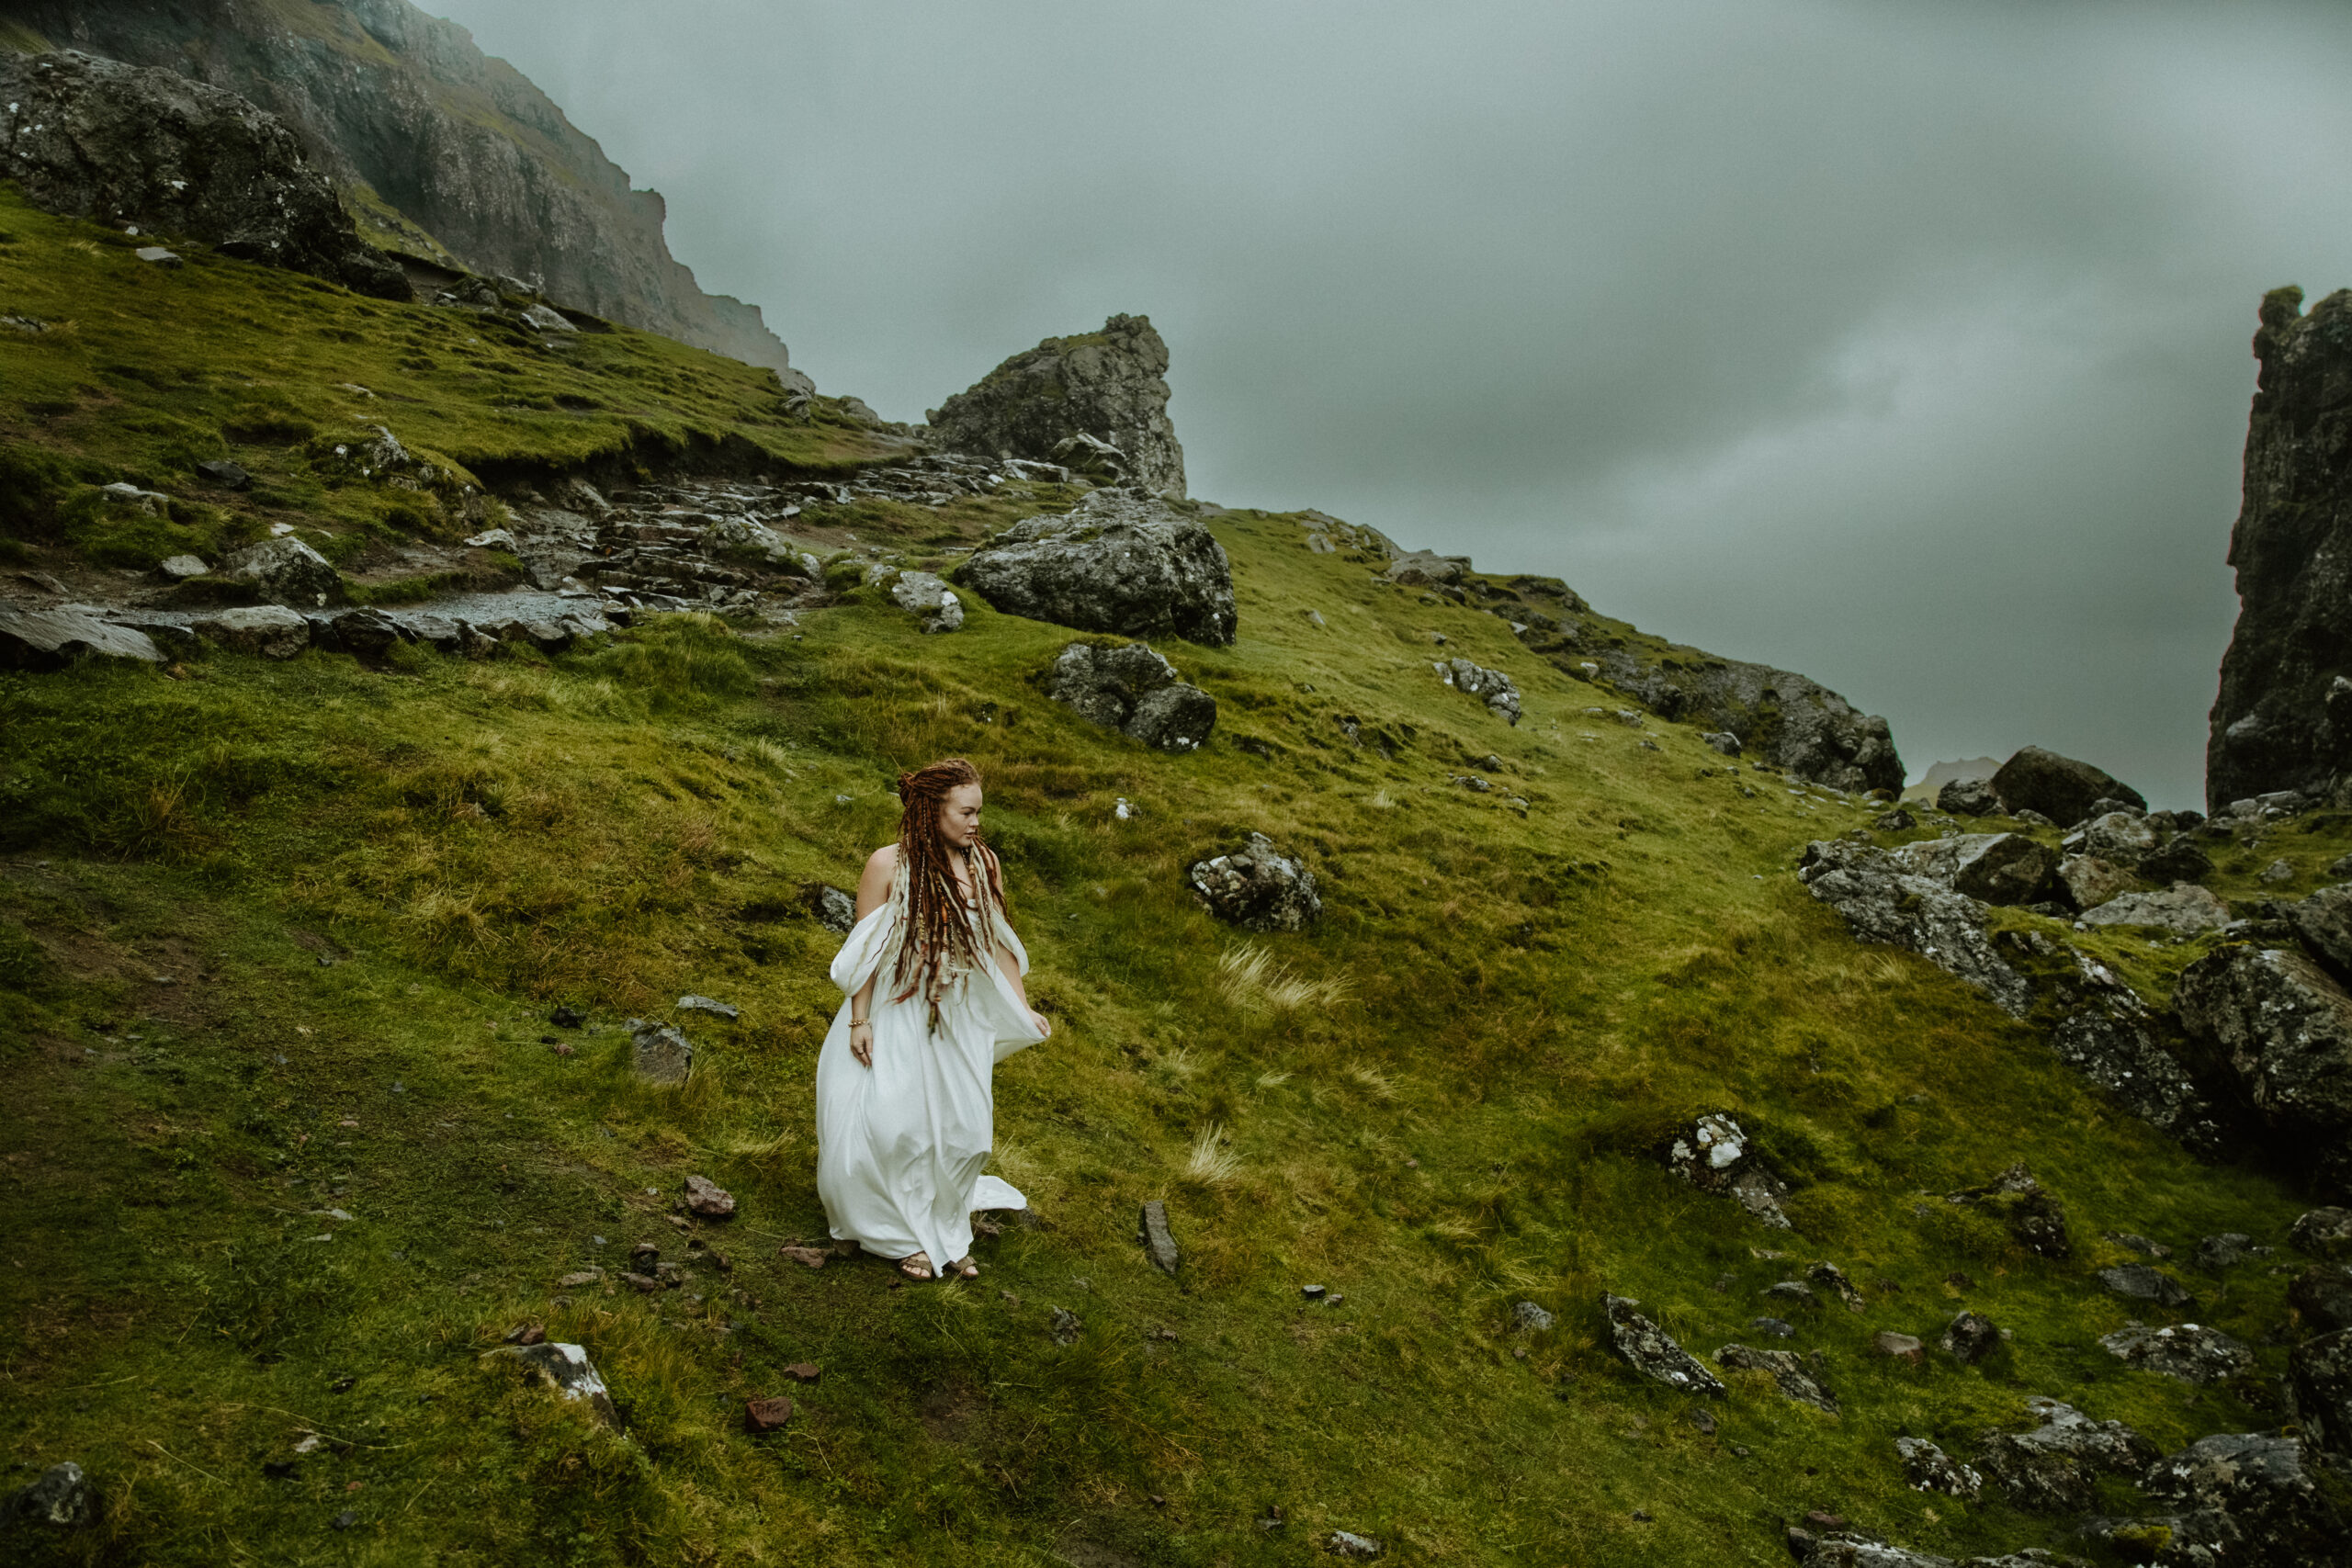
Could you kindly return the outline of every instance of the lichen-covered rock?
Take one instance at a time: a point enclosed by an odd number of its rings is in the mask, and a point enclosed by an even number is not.
[[[2082,822],[2100,801],[2120,801],[2144,814],[2145,797],[2097,767],[2030,745],[2012,755],[1993,776],[1989,784],[2008,811],[2034,810],[2064,827]]]
[[[1116,450],[1125,464],[1124,480],[1153,495],[1185,493],[1182,452],[1167,412],[1169,351],[1147,316],[1111,316],[1099,333],[1044,340],[1036,347],[1009,358],[967,391],[954,395],[925,416],[935,436],[954,449],[989,456],[1071,464],[1070,438],[1084,435]]]
[[[2014,1016],[2023,1016],[2031,1001],[2031,985],[1996,953],[1984,929],[1984,905],[1929,878],[1908,874],[1883,851],[1844,841],[1818,840],[1808,845],[1798,874],[1814,897],[1836,908],[1858,940],[1893,945],[1917,952],[1985,995],[1996,1006]]]
[[[1215,915],[1232,923],[1258,931],[1295,931],[1320,918],[1321,904],[1312,872],[1299,860],[1283,852],[1263,834],[1252,832],[1243,849],[1196,863],[1189,868],[1187,882]]]
[[[2198,1384],[2220,1382],[2246,1371],[2253,1364],[2253,1354],[2247,1347],[2218,1330],[2194,1324],[2152,1328],[2135,1321],[2098,1340],[2101,1347],[2132,1367]]]
[[[632,1070],[639,1080],[668,1088],[684,1084],[690,1075],[695,1048],[680,1030],[655,1021],[630,1019],[626,1025],[632,1038]]]
[[[1770,1376],[1781,1393],[1792,1401],[1810,1404],[1833,1416],[1838,1414],[1838,1401],[1812,1376],[1804,1359],[1793,1351],[1752,1348],[1736,1343],[1724,1346],[1715,1352],[1713,1359],[1729,1370],[1763,1371]]]
[[[1915,1490],[1938,1494],[1973,1501],[1981,1493],[1984,1476],[1974,1468],[1951,1459],[1939,1446],[1929,1440],[1898,1436],[1894,1444],[1904,1467],[1907,1484]]]
[[[2194,1302],[2193,1295],[2170,1276],[2145,1264],[2126,1264],[2098,1270],[2096,1277],[2109,1293],[2131,1300],[2146,1301],[2169,1308],[2187,1306]]]
[[[1727,1112],[1701,1115],[1688,1130],[1676,1133],[1663,1151],[1664,1164],[1700,1190],[1730,1197],[1758,1220],[1778,1229],[1791,1228],[1779,1204],[1790,1190],[1784,1181],[1766,1165],[1739,1124]]]
[[[2309,1266],[2290,1283],[2287,1301],[2310,1330],[2322,1335],[2352,1328],[2352,1265],[2338,1263],[2318,1263]]]
[[[1726,1392],[1719,1380],[1662,1329],[1636,1310],[1638,1302],[1604,1293],[1602,1303],[1612,1350],[1641,1373],[1683,1392],[1720,1396]]]
[[[0,1528],[19,1522],[57,1529],[76,1529],[93,1522],[97,1513],[96,1493],[79,1463],[64,1461],[49,1467],[31,1482],[0,1497]]]
[[[2346,1135],[2352,1131],[2352,996],[2301,952],[2229,945],[2189,964],[2176,986],[2175,1005],[2190,1033],[2222,1046],[2247,1095],[2275,1130],[2299,1139],[2322,1183],[2335,1192],[2352,1190],[2352,1151]]]
[[[2017,1242],[2041,1256],[2062,1260],[2072,1256],[2071,1239],[2063,1208],[2040,1184],[2019,1161],[1985,1185],[1948,1193],[1947,1201],[1982,1207],[2001,1220]]]
[[[136,628],[114,625],[88,612],[73,608],[36,609],[0,604],[0,669],[39,671],[56,671],[84,657],[130,658],[151,663],[163,660],[163,651],[148,634]]]
[[[2301,1444],[2293,1438],[2248,1433],[2210,1435],[2150,1466],[2139,1485],[2154,1502],[2180,1510],[2183,1517],[2165,1561],[2201,1563],[2317,1564],[2338,1562],[2339,1519],[2303,1466]],[[2188,1556],[2184,1548],[2202,1548],[2210,1556]]]
[[[2136,879],[2131,871],[2095,855],[2080,854],[2064,857],[2060,863],[2057,874],[2069,903],[2078,910],[2089,910],[2133,889]]]
[[[1195,750],[1210,737],[1216,720],[1216,703],[1208,694],[1182,681],[1177,671],[1164,657],[1142,643],[1108,648],[1075,641],[1064,649],[1047,672],[1045,687],[1050,699],[1067,705],[1093,724],[1120,730],[1157,750],[1175,753]]]
[[[191,630],[198,637],[232,651],[281,660],[293,658],[310,645],[311,622],[293,610],[277,605],[258,605],[226,610],[192,623]]]
[[[2352,1256],[2352,1209],[2330,1206],[2311,1210],[2300,1216],[2290,1230],[2290,1242],[2299,1249],[2316,1258],[2335,1258]]]
[[[2000,1331],[1989,1318],[1975,1311],[1965,1311],[1955,1317],[1939,1340],[1940,1348],[1963,1364],[1973,1365],[1991,1354],[2002,1343]]]
[[[2152,927],[2183,936],[2192,936],[2227,925],[2231,917],[2227,905],[2203,886],[2182,882],[2162,891],[2123,893],[2083,912],[2079,919],[2092,927],[2124,926]]]
[[[1092,491],[1069,513],[1032,517],[1012,526],[975,551],[956,575],[1001,611],[1082,630],[1141,637],[1172,635],[1204,644],[1228,645],[1238,627],[1229,562],[1223,548],[1201,523],[1156,500],[1118,490]]]
[[[503,1347],[487,1353],[484,1358],[510,1358],[526,1381],[548,1388],[568,1401],[585,1402],[603,1424],[617,1428],[622,1423],[605,1385],[584,1348],[572,1342],[545,1341],[537,1345]]]
[[[343,583],[334,568],[312,547],[291,536],[271,538],[232,553],[224,564],[223,575],[252,583],[275,603],[299,606],[316,606],[343,596]]]
[[[901,572],[890,588],[891,597],[899,606],[918,617],[925,633],[951,633],[962,628],[966,616],[960,599],[938,575],[925,571],[909,570]]]
[[[1938,809],[1955,816],[1982,817],[2002,814],[2004,808],[2001,800],[1984,778],[1969,777],[1949,780],[1938,793],[1935,801]]]
[[[1445,682],[1485,703],[1493,713],[1515,727],[1521,716],[1521,694],[1508,673],[1482,667],[1468,660],[1458,658],[1435,663],[1436,671]]]
[[[2045,846],[2019,833],[1965,834],[1917,842],[1886,852],[1889,858],[1904,874],[1932,878],[1957,892],[1987,903],[2015,905],[2037,902],[2043,897],[2055,872],[2055,858]]]
[[[2129,987],[2117,981],[2059,1020],[2051,1031],[2051,1045],[2060,1059],[2112,1096],[2124,1108],[2199,1155],[2216,1155],[2222,1144],[2222,1129],[2212,1108],[2185,1068],[2158,1043],[2152,1018]]]
[[[15,182],[34,205],[69,216],[134,223],[141,229],[200,239],[238,258],[312,274],[378,297],[406,300],[411,290],[398,265],[361,240],[326,179],[307,164],[300,141],[285,124],[245,99],[170,72],[67,51],[34,56],[0,53],[0,96],[13,107],[0,125],[0,176]]]
[[[1796,672],[1680,650],[1667,662],[1648,662],[1633,649],[1604,646],[1569,650],[1595,666],[1609,682],[1663,718],[1735,736],[1747,756],[1801,779],[1855,793],[1882,789],[1900,793],[1905,772],[1885,718],[1861,713],[1838,694]]]
[[[2302,1435],[2314,1452],[2338,1463],[2352,1461],[2352,1331],[2341,1327],[2300,1344],[2289,1354],[2286,1382],[2290,1402]]]
[[[2035,1512],[2064,1513],[2086,1511],[2096,1500],[2095,1482],[2100,1475],[2134,1473],[2143,1470],[2157,1453],[2153,1444],[2119,1421],[2098,1422],[2060,1401],[2034,1395],[2026,1401],[2028,1412],[2041,1424],[2023,1433],[1991,1432],[1983,1440],[1980,1461],[1984,1475],[2000,1486],[2017,1506]]]
[[[2287,919],[2303,946],[2338,982],[2352,983],[2352,883],[2324,887],[2286,908]]]
[[[2111,811],[2092,818],[2084,823],[2080,830],[2084,852],[2128,866],[2135,866],[2157,847],[2159,837],[2143,814],[2128,811]]]

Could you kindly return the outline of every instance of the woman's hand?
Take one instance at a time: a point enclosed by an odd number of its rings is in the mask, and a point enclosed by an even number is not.
[[[861,1066],[869,1069],[872,1067],[872,1052],[874,1041],[874,1026],[870,1021],[861,1021],[852,1024],[849,1038],[851,1053]]]
[[[1034,1028],[1042,1037],[1050,1037],[1052,1031],[1052,1023],[1040,1013],[1032,1009],[1029,1014]]]

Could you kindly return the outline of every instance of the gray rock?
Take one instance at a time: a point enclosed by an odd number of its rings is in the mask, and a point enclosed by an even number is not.
[[[959,597],[936,574],[914,570],[901,572],[890,591],[893,601],[921,620],[925,633],[955,632],[964,626],[965,613]]]
[[[1069,705],[1091,722],[1119,730],[1158,750],[1177,753],[1193,750],[1209,739],[1216,718],[1216,704],[1205,692],[1182,682],[1173,665],[1148,646],[1139,643],[1108,648],[1075,641],[1062,650],[1046,674],[1047,697]]]
[[[1474,566],[1469,557],[1445,556],[1424,550],[1396,553],[1382,574],[1389,582],[1405,587],[1445,587],[1459,583]]]
[[[1816,1311],[1822,1306],[1819,1298],[1810,1285],[1798,1280],[1783,1280],[1763,1288],[1759,1293],[1774,1304],[1788,1309]]]
[[[2233,1377],[2252,1368],[2254,1358],[2248,1347],[2216,1330],[2191,1323],[2153,1329],[2135,1321],[2098,1340],[2101,1347],[2132,1367],[2194,1383],[2210,1383]]]
[[[1866,1310],[1866,1303],[1860,1291],[1838,1266],[1829,1261],[1816,1261],[1807,1269],[1807,1279],[1836,1295],[1849,1312],[1858,1314]]]
[[[1469,660],[1458,658],[1438,663],[1437,670],[1445,682],[1484,702],[1492,712],[1515,727],[1521,715],[1521,696],[1510,677],[1504,672],[1481,667]]]
[[[1797,1334],[1794,1326],[1784,1320],[1767,1316],[1750,1319],[1749,1327],[1760,1333],[1773,1337],[1792,1338]]]
[[[2096,767],[2037,747],[2025,747],[2010,757],[1994,775],[1989,784],[2007,810],[2032,809],[2064,826],[2082,822],[2099,801],[2120,801],[2144,813],[2146,807],[2144,796]]]
[[[2257,880],[2267,886],[2281,886],[2294,880],[2296,874],[2292,863],[2283,859],[2272,861],[2258,875]]]
[[[1735,1343],[1723,1346],[1713,1356],[1717,1364],[1735,1371],[1755,1371],[1768,1373],[1784,1396],[1795,1402],[1810,1404],[1833,1416],[1838,1413],[1838,1404],[1834,1395],[1821,1386],[1809,1372],[1803,1359],[1793,1351],[1753,1348]]]
[[[1785,1182],[1763,1159],[1737,1122],[1725,1111],[1701,1115],[1687,1131],[1677,1132],[1660,1152],[1664,1165],[1700,1190],[1731,1198],[1766,1225],[1780,1229],[1792,1228],[1780,1205],[1789,1190]]]
[[[1122,491],[1092,491],[1069,513],[1029,518],[1013,525],[974,552],[956,574],[957,581],[977,591],[999,610],[1079,629],[1138,637],[1173,635],[1204,644],[1230,645],[1238,629],[1230,568],[1225,550],[1204,525],[1163,502]]]
[[[1635,1310],[1638,1302],[1604,1293],[1602,1302],[1611,1348],[1640,1373],[1684,1392],[1721,1397],[1725,1391],[1720,1381],[1663,1330]]]
[[[2289,1401],[2303,1438],[2314,1453],[2339,1463],[2352,1460],[2352,1330],[2341,1327],[2300,1344],[2289,1353],[2286,1381]]]
[[[2060,862],[2057,875],[2070,904],[2078,910],[2089,910],[2133,889],[2136,880],[2132,871],[2094,855],[2079,854],[2067,856]]]
[[[2319,1263],[2309,1266],[2290,1283],[2287,1299],[2304,1324],[2316,1333],[2326,1334],[2352,1328],[2352,1266],[2337,1263]]]
[[[1700,739],[1721,755],[1736,758],[1741,754],[1741,743],[1737,736],[1724,731],[1709,731],[1701,733]]]
[[[2352,1190],[2352,1156],[2344,1136],[2352,1127],[2352,997],[2301,952],[2229,945],[2191,964],[2176,985],[2175,1004],[2188,1032],[2224,1049],[2235,1077],[2273,1129],[2294,1139],[2311,1156],[2321,1181],[2336,1190]]]
[[[199,558],[191,554],[180,554],[170,557],[161,562],[158,570],[165,576],[176,581],[204,576],[209,572],[210,567]]]
[[[2251,1256],[2267,1254],[2271,1249],[2256,1246],[2249,1235],[2243,1233],[2221,1233],[2201,1238],[2194,1255],[2195,1264],[2202,1270],[2218,1273],[2235,1266]]]
[[[275,537],[233,552],[227,558],[223,575],[254,584],[266,596],[281,604],[320,605],[343,595],[344,588],[340,575],[318,552],[294,536]]]
[[[855,923],[855,904],[854,895],[829,885],[810,884],[804,889],[803,898],[811,914],[827,929],[845,936],[851,932]]]
[[[763,523],[742,515],[729,514],[718,518],[702,531],[704,547],[715,554],[746,558],[790,577],[814,581],[822,578],[822,569],[817,557]],[[609,512],[611,506],[592,488],[582,486],[589,499]],[[915,608],[893,592],[903,607]],[[925,608],[935,613],[939,607],[935,603]],[[556,517],[579,514],[557,513]],[[931,574],[907,574],[926,577]]]
[[[2168,1308],[2183,1307],[2193,1303],[2193,1295],[2169,1276],[2145,1264],[2126,1264],[2098,1270],[2096,1277],[2109,1293],[2128,1299],[2151,1302]]]
[[[1833,1532],[1815,1539],[1810,1532],[1792,1527],[1788,1533],[1792,1549],[1804,1568],[1957,1568],[1951,1559],[1894,1547],[1869,1538],[1844,1532]]]
[[[1958,778],[1946,783],[1936,796],[1936,807],[1951,816],[1983,817],[2003,814],[2003,804],[1987,781],[1981,778]]]
[[[2002,1220],[2014,1240],[2041,1256],[2062,1260],[2072,1256],[2071,1238],[2063,1208],[2039,1183],[2019,1161],[1983,1186],[1948,1193],[1947,1201],[1981,1207]]]
[[[2148,1010],[2119,981],[2114,988],[2098,994],[2061,1019],[2051,1030],[2050,1043],[2060,1059],[2112,1096],[2121,1106],[2200,1155],[2217,1155],[2222,1145],[2222,1130],[2213,1110],[2185,1068],[2159,1044]]]
[[[1903,790],[1904,770],[1884,718],[1860,713],[1838,694],[1798,673],[1762,665],[1718,659],[1684,649],[1645,653],[1623,646],[1577,647],[1554,658],[1554,663],[1577,679],[1599,675],[1664,719],[1734,735],[1742,743],[1743,754],[1802,780],[1855,793]],[[1512,584],[1533,583],[1544,593],[1566,594],[1565,585],[1543,585],[1543,580],[1518,578]]]
[[[1916,1337],[1886,1329],[1874,1335],[1869,1345],[1870,1353],[1894,1359],[1903,1359],[1916,1366],[1924,1362],[1924,1343]]]
[[[1066,1347],[1075,1343],[1083,1332],[1082,1320],[1075,1314],[1065,1308],[1056,1306],[1051,1311],[1048,1327],[1049,1337],[1055,1344]]]
[[[1898,1436],[1894,1444],[1904,1467],[1906,1483],[1912,1489],[1973,1501],[1982,1493],[1983,1476],[1976,1469],[1953,1460],[1931,1440]]]
[[[2339,1207],[2323,1207],[2307,1212],[2298,1218],[2290,1231],[2290,1243],[2307,1254],[2326,1258],[2340,1258],[2352,1255],[2352,1210]]]
[[[485,1354],[484,1361],[493,1357],[510,1359],[526,1381],[553,1391],[565,1400],[585,1402],[603,1424],[617,1429],[621,1424],[618,1413],[605,1383],[583,1347],[574,1343],[546,1341],[537,1345],[501,1347]]]
[[[2102,1234],[2104,1238],[2145,1256],[2166,1259],[2172,1256],[2172,1249],[2161,1243],[2138,1234],[2107,1231]]]
[[[209,483],[232,491],[246,491],[253,487],[252,474],[232,459],[209,459],[196,464],[196,473]]]
[[[1127,484],[1133,465],[1125,451],[1114,444],[1082,431],[1056,442],[1051,455],[1071,473],[1098,484],[1122,486]]]
[[[1326,1550],[1332,1554],[1354,1560],[1370,1560],[1383,1556],[1384,1546],[1378,1540],[1344,1530],[1333,1530],[1326,1540]]]
[[[2055,874],[2056,859],[2047,848],[2022,834],[2002,833],[1961,835],[1909,844],[1884,852],[1903,874],[1932,878],[1955,891],[1990,904],[2019,905],[2040,901]]]
[[[71,217],[118,220],[207,242],[239,259],[310,273],[380,298],[407,300],[411,291],[398,265],[361,240],[327,180],[307,164],[300,140],[284,123],[242,97],[163,69],[144,69],[72,50],[38,55],[0,54],[0,99],[11,103],[8,141],[0,145],[0,176],[15,182],[34,206]]]
[[[2199,1563],[2315,1564],[2339,1561],[2340,1521],[2302,1464],[2301,1444],[2291,1438],[2251,1433],[2210,1435],[2150,1466],[2139,1485],[2154,1503],[2180,1510],[2184,1518],[2166,1560]],[[2203,1548],[2202,1555],[2180,1550]]]
[[[1179,1267],[1180,1255],[1170,1227],[1165,1203],[1160,1199],[1144,1201],[1141,1207],[1137,1239],[1145,1247],[1153,1266],[1173,1278]]]
[[[1963,1364],[1975,1365],[2000,1347],[2001,1332],[1988,1317],[1973,1311],[1965,1311],[1955,1317],[1939,1340],[1940,1348]]]
[[[632,1068],[639,1080],[672,1088],[685,1083],[690,1073],[695,1048],[679,1029],[652,1021],[632,1019],[626,1023],[632,1039]]]
[[[1080,434],[1117,451],[1127,480],[1151,495],[1185,493],[1182,451],[1167,414],[1169,350],[1147,317],[1118,315],[1108,319],[1100,333],[1048,340],[1001,363],[978,383],[927,413],[927,421],[937,438],[955,450],[1076,466],[1064,445]]]
[[[1994,1004],[2013,1016],[2023,1016],[2031,1000],[2031,985],[1996,953],[1984,929],[1984,906],[1937,881],[1905,873],[1885,852],[1848,842],[1817,840],[1808,845],[1799,874],[1813,897],[1838,910],[1857,940],[1902,947],[1917,952],[1985,995]]]
[[[1214,914],[1231,923],[1264,931],[1299,930],[1319,918],[1321,906],[1312,872],[1300,861],[1283,852],[1261,833],[1251,832],[1243,849],[1193,863],[1186,880]]]
[[[685,1177],[683,1189],[684,1204],[689,1212],[698,1217],[707,1219],[730,1219],[736,1213],[736,1201],[732,1195],[705,1177],[696,1174]]]
[[[1908,831],[1917,827],[1917,818],[1908,811],[1899,807],[1882,815],[1873,820],[1871,827],[1880,832],[1895,833]]]
[[[2016,1506],[2039,1513],[2076,1513],[2086,1511],[2095,1502],[2098,1477],[2142,1472],[2157,1451],[2150,1442],[2119,1421],[2096,1421],[2069,1404],[2038,1395],[2026,1400],[2027,1411],[2041,1424],[2024,1433],[1993,1432],[1984,1437],[1979,1460],[1984,1475],[2001,1487]]]
[[[50,1467],[33,1481],[0,1498],[0,1524],[23,1523],[59,1529],[72,1529],[88,1526],[96,1517],[97,1507],[96,1490],[77,1462],[65,1461]]]
[[[325,643],[338,649],[363,658],[381,658],[396,643],[411,639],[413,634],[390,616],[372,609],[358,609],[337,615],[326,623],[327,634],[323,638],[313,629],[313,641]]]
[[[0,669],[37,671],[56,671],[84,657],[130,658],[148,662],[162,662],[164,654],[146,632],[109,623],[88,612],[74,608],[28,609],[0,603]]]
[[[228,650],[281,660],[293,658],[308,646],[311,633],[309,621],[295,611],[277,605],[260,605],[226,610],[191,623],[194,634]]]
[[[2340,982],[2352,982],[2352,885],[2339,885],[2321,889],[2287,908],[2286,919],[2307,951]]]
[[[740,1009],[734,1005],[696,994],[689,994],[680,998],[676,1005],[678,1010],[706,1012],[731,1022],[740,1019]]]
[[[2159,839],[2143,814],[2112,810],[2090,818],[2082,827],[2084,852],[2126,866],[2137,866],[2143,857],[2155,850]]]
[[[1555,1324],[1555,1315],[1533,1302],[1522,1300],[1513,1304],[1511,1318],[1514,1331],[1520,1333],[1539,1333],[1551,1329]]]
[[[579,329],[560,311],[543,303],[535,303],[523,307],[518,313],[522,324],[530,330],[545,333],[576,333]]]
[[[2183,936],[2194,936],[2229,924],[2229,907],[2207,889],[2191,883],[2181,883],[2161,892],[2124,893],[2082,913],[2081,919],[2094,927],[2124,926],[2152,927]]]

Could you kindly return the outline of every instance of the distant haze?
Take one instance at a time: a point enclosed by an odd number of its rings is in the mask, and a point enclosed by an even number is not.
[[[2166,806],[2199,800],[2205,716],[2235,607],[2226,566],[2259,293],[2290,280],[2317,295],[2352,280],[2352,205],[2340,197],[2352,133],[2352,15],[2321,6],[2031,3],[1262,4],[806,3],[802,0],[431,0],[537,81],[641,184],[668,196],[672,248],[709,287],[756,300],[818,383],[910,421],[1017,349],[1127,310],[1149,314],[1171,344],[1174,417],[1196,494],[1231,505],[1317,506],[1497,569],[1560,574],[1605,611],[1713,651],[1794,667],[1889,717],[1909,768],[2038,743],[2098,762]]]

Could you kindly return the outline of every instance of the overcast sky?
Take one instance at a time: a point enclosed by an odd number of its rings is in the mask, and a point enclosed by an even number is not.
[[[1604,612],[1712,651],[1798,669],[1890,718],[1907,767],[2038,743],[2102,763],[2165,805],[2200,799],[2204,720],[2236,607],[2224,554],[2235,507],[2258,295],[2289,281],[2317,296],[2352,279],[2352,14],[2290,5],[1643,0],[1637,4],[1045,0],[424,0],[531,76],[636,179],[668,197],[672,249],[709,288],[755,300],[818,384],[909,421],[1037,339],[1147,312],[1170,343],[1174,415],[1194,494],[1228,505],[1316,506],[1493,569],[1560,574]]]

